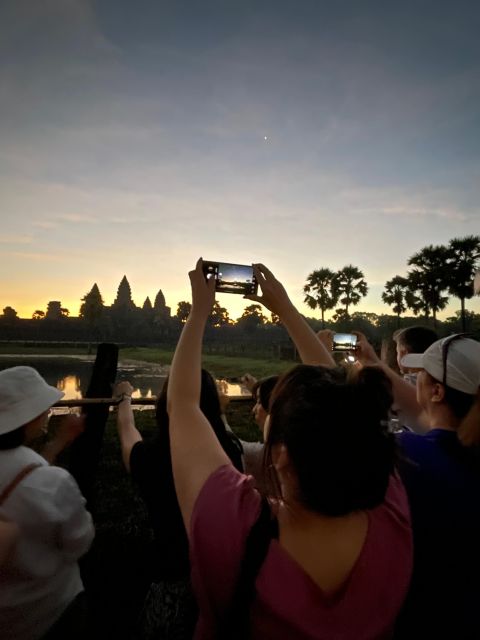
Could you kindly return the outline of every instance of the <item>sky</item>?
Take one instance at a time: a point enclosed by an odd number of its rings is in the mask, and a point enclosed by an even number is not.
[[[242,264],[264,262],[284,284],[302,313],[319,316],[304,305],[302,288],[309,273],[324,266],[336,270],[353,263],[362,270],[371,290],[357,311],[392,312],[380,302],[384,283],[395,275],[406,275],[408,258],[423,247],[480,232],[480,3],[470,0],[377,0],[134,0],[0,0],[0,310],[9,304],[24,318],[57,299],[76,316],[82,298],[96,281],[107,305],[112,303],[122,276],[127,275],[137,305],[162,290],[174,313],[179,300],[190,300],[187,272],[198,258]],[[237,318],[247,303],[238,296],[223,293],[219,300]],[[460,305],[454,298],[442,317],[452,315]],[[466,306],[480,312],[479,297]]]

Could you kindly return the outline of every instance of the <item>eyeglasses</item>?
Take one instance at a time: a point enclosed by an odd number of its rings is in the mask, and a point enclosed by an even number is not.
[[[457,340],[465,338],[470,334],[464,333],[455,334],[445,338],[442,344],[442,354],[443,374],[443,378],[442,382],[443,386],[447,386],[447,370],[448,352],[451,344]]]

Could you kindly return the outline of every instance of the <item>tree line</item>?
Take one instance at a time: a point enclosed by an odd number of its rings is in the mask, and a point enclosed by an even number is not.
[[[454,238],[446,245],[428,245],[410,257],[407,262],[408,269],[405,275],[396,275],[385,283],[382,299],[384,303],[390,306],[397,317],[397,324],[400,325],[400,316],[410,309],[415,316],[423,316],[428,324],[431,317],[435,326],[437,325],[437,313],[446,308],[450,296],[458,298],[461,306],[460,315],[462,330],[465,331],[467,318],[465,301],[473,297],[474,293],[473,283],[475,274],[480,266],[480,236],[469,236],[461,238]],[[313,309],[317,308],[321,311],[322,326],[326,326],[324,316],[327,311],[334,309],[340,303],[343,307],[337,308],[332,320],[348,320],[350,316],[350,308],[358,304],[368,292],[368,287],[361,269],[352,265],[348,265],[336,272],[328,268],[323,268],[313,271],[308,277],[304,289],[306,304]]]
[[[368,292],[368,285],[363,273],[358,267],[350,264],[336,272],[328,268],[320,268],[309,274],[303,289],[305,301],[309,308],[319,310],[322,319],[308,318],[314,328],[328,327],[341,331],[354,327],[365,330],[370,336],[376,333],[381,335],[397,327],[415,323],[418,316],[422,316],[427,324],[432,320],[437,328],[449,327],[455,331],[460,323],[462,330],[476,326],[477,317],[466,310],[465,301],[473,296],[473,279],[480,262],[480,235],[452,239],[447,246],[427,246],[408,258],[406,275],[396,275],[385,283],[382,300],[391,307],[394,315],[351,312]],[[125,275],[119,284],[114,302],[107,307],[96,282],[82,299],[78,318],[71,317],[68,309],[64,308],[59,301],[49,301],[46,312],[36,309],[30,321],[20,319],[13,307],[5,307],[0,317],[1,339],[52,339],[85,339],[91,341],[109,340],[152,343],[170,343],[175,340],[190,311],[190,302],[179,301],[174,315],[166,304],[164,294],[159,290],[153,303],[148,296],[141,307],[135,305],[128,280]],[[275,315],[265,315],[265,310],[258,304],[248,305],[237,320],[231,319],[227,309],[216,300],[209,319],[208,337],[212,340],[240,341],[244,339],[266,341],[287,339]],[[450,295],[460,299],[460,312],[443,323],[439,323],[436,316],[447,304]],[[324,315],[331,310],[335,311],[328,324]],[[402,317],[409,309],[414,317]]]

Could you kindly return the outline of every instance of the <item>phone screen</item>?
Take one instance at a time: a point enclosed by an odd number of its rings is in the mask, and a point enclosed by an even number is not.
[[[356,348],[357,336],[353,334],[341,333],[337,333],[333,335],[332,350],[335,351],[354,351]]]
[[[257,283],[253,273],[253,267],[250,265],[242,265],[219,262],[208,262],[204,261],[203,266],[206,279],[214,277],[216,281],[215,290],[222,293],[231,293],[244,295],[257,293]]]

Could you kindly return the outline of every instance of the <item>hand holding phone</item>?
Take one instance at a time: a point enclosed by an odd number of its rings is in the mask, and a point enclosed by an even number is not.
[[[264,264],[254,264],[254,274],[262,292],[262,296],[251,296],[250,299],[260,303],[273,313],[279,316],[283,321],[284,313],[289,306],[293,306],[284,287],[280,281],[276,279],[272,272]]]
[[[213,281],[206,279],[204,269],[202,258],[199,258],[194,269],[188,273],[192,291],[192,314],[195,309],[196,314],[204,315],[206,319],[211,312],[215,299],[215,289]]]

